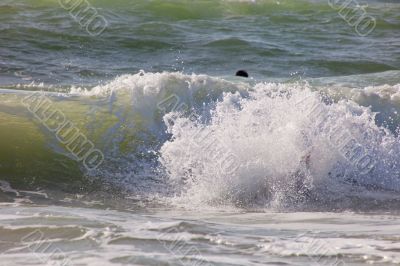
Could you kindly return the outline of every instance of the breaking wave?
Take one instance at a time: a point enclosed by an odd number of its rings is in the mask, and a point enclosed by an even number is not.
[[[0,168],[1,179],[21,187],[59,187],[72,190],[74,181],[80,189],[90,180],[122,188],[128,193],[161,197],[171,203],[195,206],[223,206],[288,208],[326,206],[333,208],[367,203],[369,199],[379,205],[383,202],[397,202],[400,189],[399,142],[398,132],[399,120],[399,84],[356,88],[317,86],[304,82],[269,83],[236,79],[229,80],[202,75],[185,75],[181,73],[149,73],[141,72],[135,75],[124,75],[107,84],[88,89],[73,88],[67,93],[44,92],[52,104],[52,108],[61,111],[92,144],[104,154],[104,160],[96,170],[88,170],[57,138],[22,102],[30,93],[26,91],[3,90],[0,108],[1,132],[0,140],[2,164]]]

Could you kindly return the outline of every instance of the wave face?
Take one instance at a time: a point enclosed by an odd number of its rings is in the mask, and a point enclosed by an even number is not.
[[[395,202],[400,189],[399,172],[399,154],[400,144],[398,134],[400,104],[398,95],[400,85],[385,85],[362,88],[343,86],[339,89],[313,80],[309,82],[259,83],[255,81],[229,80],[202,75],[186,75],[179,73],[149,73],[141,72],[135,75],[123,75],[111,82],[91,89],[73,88],[67,93],[47,92],[43,94],[51,103],[49,108],[60,112],[105,156],[96,170],[90,169],[68,149],[68,144],[62,144],[54,131],[48,129],[58,121],[38,119],[39,112],[30,111],[35,104],[27,100],[41,86],[31,85],[22,91],[3,90],[0,111],[1,128],[0,155],[2,162],[0,169],[0,178],[18,188],[54,188],[72,191],[92,188],[94,183],[121,188],[129,193],[160,197],[173,204],[253,207],[296,208],[317,207],[332,208],[368,202]],[[385,74],[395,76],[396,72]]]

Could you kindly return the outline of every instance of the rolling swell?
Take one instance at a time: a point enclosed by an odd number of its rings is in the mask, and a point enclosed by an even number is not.
[[[368,14],[377,19],[376,29],[368,36],[361,38],[326,1],[232,1],[142,0],[133,2],[125,0],[109,1],[99,0],[89,1],[108,22],[107,28],[99,37],[92,37],[67,10],[63,9],[56,0],[19,0],[0,2],[0,27],[2,55],[0,81],[1,86],[33,82],[68,86],[73,85],[91,86],[127,73],[135,73],[144,68],[147,72],[180,71],[187,73],[203,73],[214,76],[228,75],[240,68],[246,68],[255,78],[276,77],[288,77],[296,74],[306,77],[320,77],[380,72],[399,69],[398,39],[391,31],[400,25],[398,4],[379,1],[369,1]]]
[[[15,187],[33,189],[42,188],[75,191],[91,187],[94,181],[122,188],[130,193],[169,195],[180,195],[173,202],[179,205],[189,197],[192,204],[252,206],[288,206],[308,203],[312,205],[337,201],[339,205],[349,198],[378,197],[371,194],[379,191],[387,196],[400,190],[398,156],[400,147],[397,132],[400,120],[398,114],[400,107],[398,95],[399,85],[386,85],[363,88],[346,88],[329,90],[329,86],[312,86],[301,83],[265,83],[232,81],[201,75],[186,75],[179,73],[140,73],[133,75],[124,75],[107,84],[87,89],[72,88],[69,93],[46,93],[54,108],[61,111],[104,155],[104,162],[94,170],[89,171],[55,137],[22,103],[29,93],[25,91],[2,91],[0,110],[1,154],[0,179],[9,182]],[[315,108],[321,108],[328,116],[323,124],[313,113]],[[349,143],[340,142],[341,136],[349,133]]]

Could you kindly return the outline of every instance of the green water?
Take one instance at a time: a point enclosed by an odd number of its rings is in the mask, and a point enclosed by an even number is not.
[[[223,266],[262,265],[398,265],[400,261],[399,221],[400,163],[400,3],[396,0],[248,0],[80,0],[0,0],[0,265],[219,265]],[[233,77],[238,69],[248,70],[251,79]],[[67,124],[74,134],[66,134]]]
[[[0,33],[1,37],[0,82],[12,86],[19,83],[39,82],[68,85],[96,84],[121,74],[134,73],[142,69],[149,72],[166,71],[182,71],[186,73],[202,73],[214,76],[231,75],[238,69],[247,69],[253,77],[263,79],[269,77],[318,77],[380,72],[399,69],[400,6],[392,1],[360,1],[360,5],[368,4],[367,13],[377,20],[376,28],[366,37],[358,37],[354,26],[350,26],[327,1],[268,1],[188,1],[182,0],[152,1],[90,1],[91,6],[107,21],[107,26],[100,36],[91,37],[77,20],[56,1],[3,0],[0,4]]]

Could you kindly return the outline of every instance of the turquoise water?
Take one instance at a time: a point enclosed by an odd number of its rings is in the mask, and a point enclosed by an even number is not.
[[[225,1],[153,0],[92,0],[88,2],[75,0],[0,0],[0,265],[253,265],[399,265],[400,157],[400,5],[399,1],[283,0]],[[238,69],[248,70],[250,79],[233,76]]]

